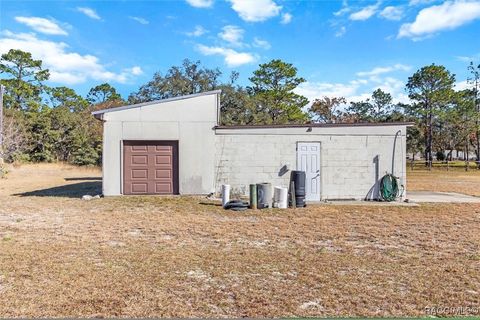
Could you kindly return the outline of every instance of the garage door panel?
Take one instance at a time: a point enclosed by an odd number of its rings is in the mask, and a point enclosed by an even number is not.
[[[170,146],[155,146],[155,150],[158,152],[170,153],[172,151],[172,147]]]
[[[147,182],[141,183],[140,183],[135,182],[131,183],[131,194],[146,194],[148,191],[148,184]]]
[[[172,164],[172,155],[157,155],[155,159],[157,165],[166,165],[170,167]]]
[[[171,183],[156,183],[155,185],[156,193],[161,194],[171,194],[173,191]]]
[[[146,169],[132,169],[131,172],[132,172],[131,177],[133,179],[147,179],[148,177],[148,170]]]
[[[146,165],[148,162],[148,156],[146,155],[135,155],[131,156],[131,164],[134,165]]]
[[[155,178],[158,179],[171,179],[172,177],[172,170],[166,169],[157,169],[159,170],[155,170]]]
[[[149,146],[143,145],[134,145],[130,146],[132,152],[143,152],[147,151],[148,147]]]
[[[178,143],[175,141],[124,141],[124,194],[167,194],[178,193]]]

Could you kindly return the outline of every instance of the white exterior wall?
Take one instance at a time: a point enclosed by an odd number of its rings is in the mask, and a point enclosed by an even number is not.
[[[103,113],[104,128],[103,151],[103,194],[107,196],[122,194],[123,182],[123,140],[177,140],[179,148],[178,152],[179,158],[179,194],[207,194],[214,191],[214,163],[215,137],[213,128],[217,122],[217,112],[218,94],[208,94],[185,99],[157,103],[133,108]]]
[[[250,129],[216,129],[216,191],[225,183],[232,185],[233,191],[248,195],[248,185],[252,183],[269,182],[274,186],[288,186],[291,170],[296,170],[297,161],[296,146],[297,142],[320,142],[321,147],[320,156],[320,186],[321,200],[336,199],[353,199],[378,198],[378,185],[376,185],[377,170],[374,162],[375,156],[379,158],[378,178],[382,177],[386,172],[391,172],[392,164],[393,147],[396,133],[401,130],[396,142],[394,175],[400,177],[401,184],[406,185],[405,168],[406,136],[406,125],[397,126],[353,126],[331,127],[312,127],[311,133],[305,128],[286,128],[270,129],[266,128]],[[285,164],[289,171],[280,177],[279,172]]]

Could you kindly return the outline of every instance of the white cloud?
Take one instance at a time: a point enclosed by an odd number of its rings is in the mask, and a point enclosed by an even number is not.
[[[351,13],[349,17],[350,20],[359,21],[363,21],[368,19],[374,15],[377,12],[378,8],[378,4],[373,5],[367,6],[358,11]]]
[[[399,64],[395,64],[395,65],[384,67],[377,67],[369,71],[367,71],[357,72],[356,75],[360,77],[377,76],[382,74],[389,73],[395,71],[407,71],[411,70],[411,67],[407,65]]]
[[[347,0],[343,0],[341,9],[333,13],[335,17],[336,16],[341,16],[351,11],[351,9],[348,4]]]
[[[222,39],[228,42],[233,45],[240,46],[243,38],[244,30],[236,26],[232,25],[227,25],[222,28],[222,32],[221,32],[217,35]]]
[[[368,80],[364,79],[358,79],[350,81],[351,84],[358,85],[364,85],[368,84]]]
[[[402,102],[403,103],[408,103],[409,99],[404,90],[405,84],[402,80],[386,75],[387,73],[395,71],[408,71],[410,67],[400,64],[396,64],[390,67],[381,67],[365,72],[358,72],[355,79],[345,82],[329,83],[331,82],[306,82],[301,84],[294,92],[304,95],[311,101],[316,98],[321,98],[325,96],[330,97],[342,97],[346,98],[348,102],[352,102],[363,101],[371,97],[372,92],[378,88],[392,95],[394,103]]]
[[[282,6],[277,5],[274,1],[270,0],[229,0],[232,5],[232,9],[237,12],[242,19],[248,22],[260,22],[276,16],[281,12]]]
[[[98,81],[108,81],[124,83],[131,79],[131,77],[142,73],[141,68],[137,66],[129,69],[125,69],[118,73],[107,70],[101,63],[97,57],[88,54],[84,55],[74,52],[69,51],[69,46],[65,43],[39,39],[35,34],[17,33],[13,33],[9,31],[5,31],[0,39],[0,54],[7,52],[11,49],[17,49],[30,52],[34,59],[39,59],[43,61],[43,67],[50,70],[50,81],[69,85],[74,84],[83,83],[90,79]]]
[[[456,82],[455,87],[455,89],[459,91],[463,90],[470,89],[472,88],[472,84],[471,84],[467,82],[469,81],[466,80],[462,81]]]
[[[149,24],[149,21],[146,19],[141,17],[131,16],[129,18],[136,21],[141,24],[145,25]]]
[[[140,66],[135,66],[129,69],[126,70],[128,71],[133,75],[139,75],[143,74],[143,71]]]
[[[345,26],[341,26],[337,31],[335,34],[336,37],[342,37],[346,32],[346,28]]]
[[[473,61],[473,58],[475,57],[465,56],[459,56],[455,57],[460,61],[470,63],[468,62]]]
[[[235,67],[254,62],[256,59],[256,57],[250,53],[244,52],[238,52],[234,50],[229,48],[217,47],[211,47],[203,45],[198,45],[197,50],[204,55],[208,56],[213,55],[219,55],[224,57],[224,60],[227,66],[231,67]]]
[[[469,56],[456,56],[457,60],[468,63],[473,62],[479,61],[480,59],[480,53]]]
[[[101,20],[101,18],[96,12],[94,9],[86,7],[77,7],[77,11],[78,11],[93,19],[100,20]]]
[[[35,17],[28,17],[18,16],[14,18],[18,22],[26,25],[38,32],[51,35],[67,35],[68,33],[64,30],[55,22],[51,20],[45,18]]]
[[[259,48],[261,48],[267,50],[271,48],[271,46],[269,42],[265,40],[263,40],[259,38],[255,37],[254,39],[253,46]]]
[[[349,7],[344,7],[339,10],[333,13],[335,17],[336,16],[341,16],[351,11],[351,8]]]
[[[86,75],[82,74],[76,74],[65,72],[59,72],[54,70],[50,70],[50,81],[57,83],[63,84],[72,85],[85,82],[87,79]]]
[[[387,77],[379,80],[380,85],[373,86],[374,90],[376,89],[380,89],[392,95],[394,102],[408,103],[409,99],[404,90],[405,86],[404,82],[398,79],[391,77]]]
[[[421,10],[418,14],[414,22],[410,23],[406,23],[401,26],[397,38],[408,37],[418,40],[430,36],[435,33],[444,30],[449,30],[454,29],[475,20],[480,18],[480,2],[478,1],[456,0],[458,1],[447,1],[442,4],[429,7]]]
[[[198,37],[208,32],[207,30],[200,25],[196,25],[194,30],[190,32],[188,32],[184,33],[188,36],[193,37]]]
[[[212,6],[214,2],[213,0],[186,0],[188,4],[189,4],[194,7],[201,8],[208,8]]]
[[[394,103],[400,102],[405,103],[409,103],[409,98],[404,92],[404,83],[400,80],[388,77],[383,79],[381,85],[367,81],[352,80],[348,82],[344,83],[314,82],[306,82],[299,85],[295,90],[296,93],[305,96],[311,101],[317,98],[328,97],[344,97],[348,102],[353,102],[364,101],[368,98],[370,98],[374,90],[379,89],[391,94]]]
[[[199,8],[211,8],[209,7],[213,6],[213,0],[187,0],[188,4],[192,6],[192,7]]]
[[[298,94],[302,95],[306,97],[311,101],[317,98],[321,98],[325,96],[330,97],[343,97],[347,98],[356,95],[359,87],[358,83],[345,83],[347,84],[339,83],[317,82],[306,82],[299,85],[294,91]]]
[[[290,13],[286,13],[282,14],[281,24],[282,23],[283,24],[289,24],[291,21],[293,17]]]
[[[404,12],[402,7],[394,6],[386,6],[379,14],[380,16],[388,20],[392,20],[397,21],[401,19],[402,19],[403,15]]]
[[[409,2],[409,6],[413,6],[422,5],[428,4],[433,2],[437,0],[410,0]]]

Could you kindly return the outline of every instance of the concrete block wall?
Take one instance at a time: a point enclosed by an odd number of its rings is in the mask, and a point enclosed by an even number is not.
[[[217,162],[216,169],[216,176],[217,186],[221,186],[221,184],[231,184],[233,192],[239,192],[246,195],[248,192],[248,185],[251,183],[270,182],[274,185],[285,185],[285,176],[280,176],[279,173],[283,165],[291,166],[296,164],[296,152],[289,152],[285,149],[288,144],[277,137],[273,136],[246,136],[230,135],[228,136],[217,136],[216,149]]]
[[[271,182],[273,186],[289,186],[290,171],[296,169],[297,161],[296,147],[298,142],[320,142],[321,147],[320,156],[320,172],[321,200],[336,199],[351,199],[378,198],[378,180],[387,172],[391,172],[394,139],[397,131],[402,129],[402,133],[397,139],[395,151],[395,161],[394,174],[400,177],[400,181],[405,184],[405,128],[389,127],[377,133],[372,133],[366,128],[342,128],[329,132],[323,128],[315,128],[308,133],[301,129],[287,128],[280,130],[258,129],[217,130],[216,138],[215,179],[216,190],[219,191],[222,184],[231,184],[233,192],[248,195],[248,187],[249,183]],[[282,175],[282,169],[285,165],[288,171]],[[376,160],[377,156],[379,160],[377,165]]]

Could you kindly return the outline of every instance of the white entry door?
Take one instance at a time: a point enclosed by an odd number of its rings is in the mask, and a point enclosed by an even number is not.
[[[297,170],[304,171],[306,172],[306,201],[320,201],[320,143],[314,142],[297,142]]]

